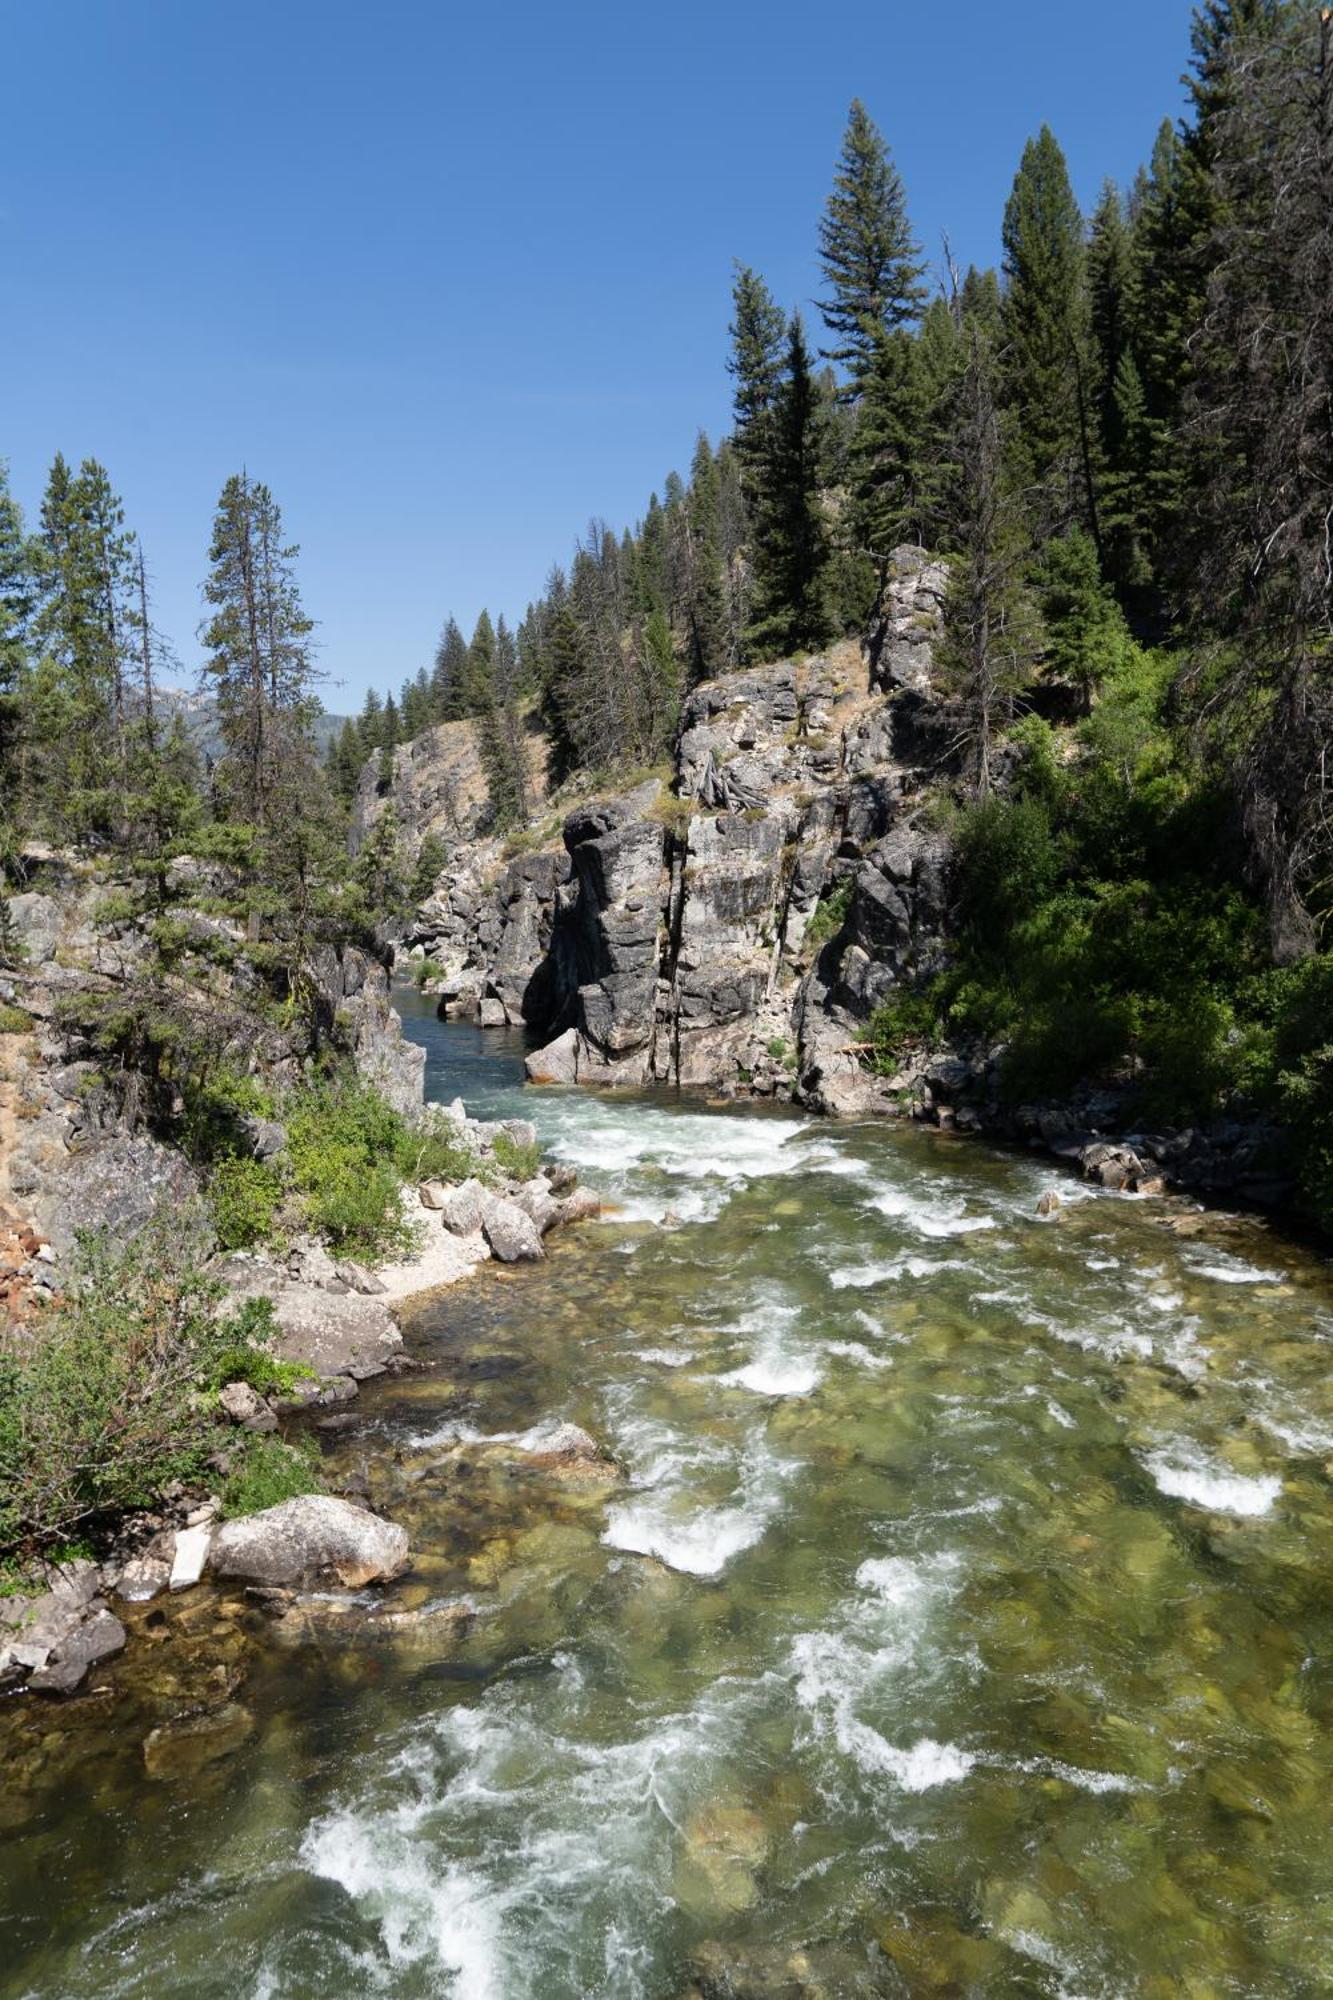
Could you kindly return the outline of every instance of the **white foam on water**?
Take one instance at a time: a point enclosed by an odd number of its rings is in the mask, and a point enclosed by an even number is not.
[[[686,1516],[662,1503],[646,1499],[609,1508],[602,1540],[609,1547],[655,1557],[670,1568],[698,1576],[717,1576],[738,1555],[761,1540],[769,1521],[764,1513],[733,1506],[708,1507]]]
[[[723,1385],[743,1388],[763,1396],[778,1397],[809,1394],[818,1384],[821,1372],[814,1363],[804,1358],[785,1355],[775,1347],[759,1354],[751,1361],[716,1378]]]
[[[485,1433],[465,1422],[449,1420],[432,1430],[409,1435],[404,1441],[405,1447],[414,1450],[466,1445],[483,1445],[488,1443],[508,1441],[514,1434],[509,1432]]]
[[[1255,1419],[1263,1429],[1285,1446],[1294,1455],[1298,1456],[1328,1453],[1333,1450],[1333,1422],[1324,1422],[1308,1417],[1293,1418],[1285,1413],[1259,1410],[1254,1413]]]
[[[877,1371],[887,1370],[893,1366],[893,1358],[872,1352],[862,1342],[839,1340],[824,1342],[824,1352],[829,1355],[854,1362],[858,1365]]]
[[[1113,1257],[1089,1257],[1086,1261],[1086,1268],[1091,1272],[1099,1273],[1120,1268],[1120,1260]]]
[[[645,1361],[672,1368],[677,1368],[687,1365],[696,1358],[693,1350],[681,1348],[661,1347],[635,1348],[636,1358]]]
[[[935,1275],[943,1271],[969,1268],[961,1259],[931,1259],[916,1255],[904,1255],[892,1259],[837,1266],[830,1270],[829,1277],[833,1289],[867,1289],[907,1277],[917,1280]]]
[[[899,1557],[870,1558],[856,1572],[857,1597],[849,1601],[832,1625],[796,1635],[788,1654],[795,1681],[795,1696],[818,1737],[830,1743],[867,1778],[888,1778],[904,1791],[919,1792],[965,1779],[976,1761],[973,1754],[957,1745],[922,1735],[904,1747],[895,1744],[861,1712],[866,1705],[883,1701],[895,1678],[917,1665],[926,1644],[926,1629],[931,1612],[949,1591],[959,1565],[956,1557],[947,1554],[918,1562]]]
[[[1257,1518],[1267,1514],[1281,1493],[1283,1481],[1277,1476],[1244,1476],[1219,1467],[1187,1444],[1169,1446],[1145,1456],[1143,1461],[1161,1492],[1207,1511]]]
[[[994,1217],[966,1213],[963,1197],[947,1197],[936,1200],[925,1200],[900,1188],[888,1188],[876,1195],[871,1204],[879,1213],[902,1223],[931,1239],[940,1239],[994,1229],[997,1225]]]
[[[1082,1790],[1095,1794],[1139,1794],[1153,1789],[1150,1785],[1121,1773],[1097,1771],[1070,1765],[1059,1759],[1044,1757],[1016,1759],[998,1757],[983,1760],[999,1768],[1015,1770],[1028,1774],[1056,1777]]]
[[[507,1985],[500,1944],[501,1900],[466,1869],[456,1866],[438,1867],[431,1853],[414,1842],[401,1814],[369,1821],[347,1811],[313,1825],[301,1845],[300,1860],[308,1870],[338,1885],[378,1923],[388,1957],[395,1969],[430,1959],[449,1977],[448,2000],[505,2000]]]
[[[1211,1256],[1208,1262],[1190,1262],[1187,1267],[1192,1275],[1231,1285],[1281,1284],[1282,1274],[1254,1266],[1226,1252],[1220,1252]]]

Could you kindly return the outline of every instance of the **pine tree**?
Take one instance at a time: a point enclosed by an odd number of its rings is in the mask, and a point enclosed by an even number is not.
[[[827,290],[819,308],[834,343],[826,356],[847,369],[847,394],[852,400],[864,394],[883,338],[916,323],[927,295],[920,281],[924,268],[909,222],[903,186],[882,136],[859,100],[853,100],[833,185],[819,228],[820,261]]]
[[[243,473],[226,480],[214,520],[204,595],[213,612],[199,633],[208,656],[201,673],[217,699],[226,752],[222,783],[234,813],[259,826],[269,825],[309,789],[304,766],[311,755],[310,728],[318,708],[314,693],[315,674],[310,645],[311,623],[302,608],[293,566],[299,549],[283,543],[280,511],[269,490]]]
[[[929,456],[928,391],[921,341],[902,329],[879,335],[863,381],[858,423],[852,450],[852,467],[856,541],[874,559],[882,588],[890,552],[900,543],[923,540],[930,502],[931,465]]]
[[[495,627],[489,696],[484,707],[478,713],[479,752],[486,778],[493,827],[502,830],[521,823],[528,816],[530,789],[526,749],[518,701],[518,653],[503,615]]]
[[[32,628],[41,659],[33,686],[34,725],[40,777],[52,816],[69,831],[108,834],[119,830],[120,807],[116,792],[124,785],[126,652],[133,577],[131,537],[124,530],[123,511],[102,466],[86,459],[75,476],[60,454],[53,463],[42,505],[38,565],[42,598]]]
[[[465,687],[465,713],[473,717],[486,713],[495,700],[495,631],[488,613],[484,608],[479,616],[468,648]]]
[[[733,378],[734,445],[747,495],[752,495],[768,447],[767,436],[782,383],[787,322],[764,282],[751,268],[737,263],[733,291],[733,318],[730,328],[732,347],[727,366]]]
[[[432,717],[435,722],[458,720],[466,714],[467,688],[467,643],[454,618],[450,616],[444,627],[436,649],[433,672],[431,678]]]
[[[995,739],[1012,718],[1016,699],[1031,678],[1040,643],[1039,626],[1023,579],[1029,551],[1022,513],[1009,484],[1002,445],[996,358],[976,328],[971,328],[949,456],[954,469],[952,509],[958,524],[958,548],[946,597],[945,637],[938,653],[938,669],[960,708],[959,740],[965,773],[976,798],[990,796]]]
[[[1049,127],[1027,143],[1005,212],[1003,233],[1005,275],[1004,324],[1006,342],[1005,397],[1013,418],[1014,437],[1036,525],[1044,531],[1080,514],[1097,538],[1092,430],[1088,380],[1089,342],[1084,231],[1062,151]]]
[[[700,431],[692,461],[690,486],[681,517],[686,549],[686,621],[688,637],[689,678],[692,684],[715,677],[725,669],[727,658],[726,608],[720,547],[718,470],[708,439]]]
[[[825,587],[829,558],[828,533],[819,491],[820,441],[818,431],[818,402],[810,354],[799,313],[790,321],[785,372],[774,410],[755,500],[754,559],[757,604],[752,644],[786,651],[819,646],[831,632]]]
[[[385,701],[379,727],[379,756],[377,774],[377,787],[382,794],[392,787],[396,770],[396,754],[402,735],[399,711],[393,696],[388,696]]]
[[[1333,9],[1297,4],[1237,35],[1217,83],[1220,105],[1210,137],[1214,226],[1207,308],[1196,345],[1196,379],[1189,393],[1192,524],[1187,550],[1194,620],[1221,640],[1220,670],[1207,705],[1210,728],[1232,769],[1256,880],[1265,895],[1274,955],[1283,961],[1312,950],[1317,933],[1309,902],[1325,903],[1333,856],[1328,807],[1333,750],[1333,568],[1329,557],[1333,451]]]
[[[39,601],[36,555],[27,535],[20,508],[9,491],[7,466],[0,460],[0,802],[0,817],[24,818],[26,812],[23,744],[25,695],[32,663],[33,624]]]

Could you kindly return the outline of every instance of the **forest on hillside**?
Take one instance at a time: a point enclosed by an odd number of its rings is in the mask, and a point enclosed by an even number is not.
[[[171,854],[215,853],[244,873],[258,929],[295,965],[314,940],[402,912],[442,858],[425,854],[415,882],[394,849],[391,823],[353,865],[347,858],[346,807],[368,756],[388,775],[397,743],[442,720],[476,719],[496,827],[518,826],[529,811],[525,732],[539,718],[559,777],[649,767],[669,752],[684,692],[718,673],[854,635],[870,650],[894,548],[919,543],[950,560],[947,633],[938,669],[957,718],[956,766],[942,800],[959,854],[956,958],[948,971],[886,1008],[873,1038],[886,1061],[905,1037],[975,1035],[1007,1043],[1014,1089],[1113,1070],[1139,1076],[1145,1117],[1205,1117],[1238,1100],[1269,1103],[1303,1138],[1307,1199],[1333,1212],[1333,965],[1323,948],[1331,887],[1327,765],[1333,686],[1333,26],[1315,0],[1209,0],[1195,12],[1188,116],[1164,126],[1132,187],[1106,185],[1090,217],[1080,213],[1057,136],[1045,126],[1025,145],[1004,210],[1000,269],[946,269],[935,286],[889,146],[865,106],[853,104],[817,235],[823,285],[814,322],[776,300],[759,272],[737,263],[731,324],[732,432],[715,446],[700,434],[686,479],[673,474],[623,533],[595,520],[515,626],[483,613],[470,639],[448,619],[433,663],[343,728],[323,769],[312,738],[319,679],[291,547],[269,489],[242,472],[224,485],[208,551],[201,681],[217,695],[225,753],[207,769],[154,705],[165,653],[152,621],[146,563],[104,468],[56,458],[35,529],[0,495],[0,837],[12,877],[34,836],[128,856],[150,897]]]

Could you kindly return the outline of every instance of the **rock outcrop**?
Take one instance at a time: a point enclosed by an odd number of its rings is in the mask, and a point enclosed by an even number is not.
[[[844,1046],[894,982],[932,963],[944,917],[945,845],[913,818],[912,800],[936,774],[951,737],[922,729],[921,712],[942,705],[930,681],[931,648],[940,628],[944,571],[917,550],[900,550],[885,595],[884,638],[871,672],[854,646],[739,671],[693,689],[682,711],[674,795],[659,781],[574,806],[555,844],[507,861],[492,842],[459,847],[434,894],[420,909],[409,945],[441,965],[441,1011],[525,1025],[548,1038],[527,1061],[532,1081],[638,1086],[663,1082],[708,1089],[743,1087],[799,1095],[804,1055],[803,1022],[828,1024]],[[805,938],[820,901],[838,891],[847,900],[841,923]]]

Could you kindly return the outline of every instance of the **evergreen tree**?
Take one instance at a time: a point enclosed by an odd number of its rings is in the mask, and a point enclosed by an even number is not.
[[[7,467],[0,460],[0,801],[0,817],[23,815],[25,784],[23,745],[24,704],[32,661],[32,630],[39,599],[35,553],[25,530],[22,514],[9,489]]]
[[[1005,275],[1006,402],[1012,414],[1014,444],[1039,530],[1080,515],[1097,537],[1091,417],[1088,400],[1088,318],[1083,223],[1070,183],[1063,153],[1049,127],[1027,143],[1005,212],[1003,233]]]
[[[379,727],[379,755],[377,777],[377,784],[380,792],[387,792],[393,783],[396,769],[396,754],[402,735],[399,711],[393,696],[389,696],[385,701]]]
[[[829,544],[818,479],[821,450],[818,428],[818,402],[810,354],[800,316],[795,314],[789,325],[786,365],[760,470],[755,504],[754,557],[757,607],[752,643],[785,651],[818,646],[828,638],[831,629],[826,596]]]
[[[787,322],[764,282],[751,268],[737,263],[733,291],[733,318],[730,328],[732,347],[727,366],[733,378],[734,445],[747,495],[753,493],[768,447],[767,435],[782,384]]]
[[[681,516],[686,545],[686,611],[690,681],[694,683],[715,677],[725,669],[728,653],[725,598],[720,544],[718,467],[705,433],[699,433],[692,462],[690,488]]]
[[[311,726],[318,709],[310,637],[313,627],[302,608],[293,565],[300,550],[283,542],[280,511],[269,490],[243,472],[225,482],[215,516],[204,595],[213,612],[199,633],[208,656],[201,673],[217,699],[226,752],[222,781],[233,810],[241,817],[263,827],[295,805],[297,793],[307,794]]]
[[[465,684],[465,714],[475,717],[486,713],[495,700],[495,631],[488,613],[484,608],[479,616],[468,648]]]
[[[528,816],[530,791],[525,740],[518,702],[518,652],[502,615],[494,631],[489,695],[478,715],[479,752],[486,777],[493,826],[500,830],[520,824]]]
[[[996,361],[987,344],[973,327],[959,394],[950,457],[954,470],[951,504],[957,523],[959,552],[954,561],[946,599],[945,636],[938,655],[939,672],[959,705],[959,740],[965,774],[976,797],[990,796],[995,741],[1012,718],[1017,697],[1030,680],[1040,642],[1038,624],[1024,581],[1028,544],[1020,508],[1009,484],[1002,445]]]
[[[916,323],[927,295],[920,281],[924,268],[910,226],[902,184],[882,136],[859,100],[853,100],[833,185],[819,228],[820,260],[827,291],[819,307],[834,344],[827,357],[846,368],[849,398],[864,394],[885,337]]]
[[[454,618],[450,617],[445,624],[436,651],[431,681],[432,717],[435,722],[458,720],[467,712],[467,643]]]
[[[1333,746],[1333,567],[1329,556],[1333,454],[1333,10],[1297,3],[1237,36],[1216,85],[1221,104],[1210,137],[1214,227],[1209,288],[1188,412],[1193,440],[1189,576],[1194,620],[1222,643],[1206,709],[1210,730],[1231,768],[1247,835],[1253,872],[1266,898],[1274,956],[1288,960],[1312,949],[1317,935],[1310,902],[1325,904],[1333,856],[1327,801]]]

